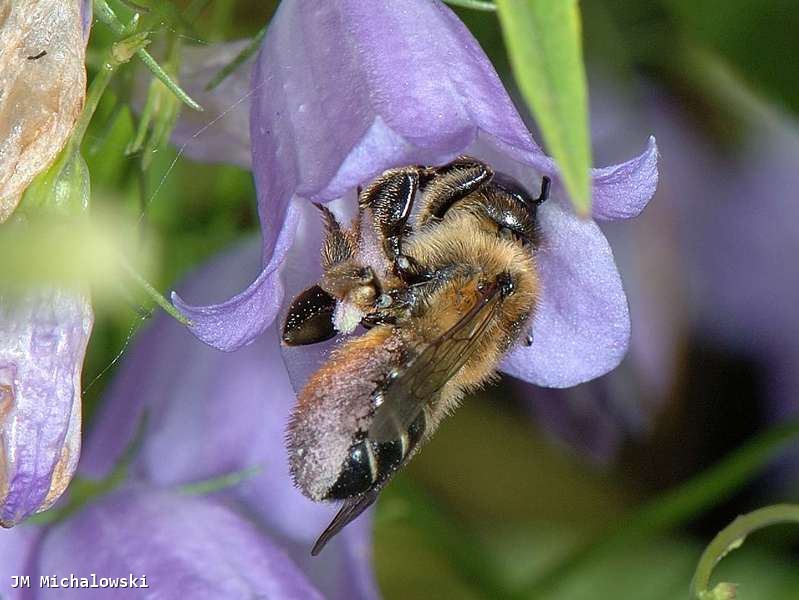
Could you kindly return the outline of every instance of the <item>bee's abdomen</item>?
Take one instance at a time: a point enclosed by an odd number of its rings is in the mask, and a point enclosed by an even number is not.
[[[365,439],[373,407],[372,399],[380,384],[401,360],[403,340],[391,326],[377,326],[361,336],[350,338],[340,346],[320,369],[313,374],[300,394],[287,431],[290,472],[295,483],[305,495],[314,500],[321,500],[330,497],[343,497],[347,490],[361,489],[377,479],[380,473],[380,454],[385,455],[384,464],[390,463],[391,451],[358,444]]]
[[[338,478],[325,499],[336,500],[345,499],[365,492],[374,486],[381,486],[402,464],[409,456],[422,438],[425,428],[425,415],[423,411],[405,434],[398,439],[387,442],[378,443],[365,438],[353,443],[343,464]]]
[[[327,495],[325,499],[344,499],[365,492],[373,485],[377,478],[377,458],[371,444],[364,439],[356,443],[351,447],[348,455],[345,460],[338,478]]]

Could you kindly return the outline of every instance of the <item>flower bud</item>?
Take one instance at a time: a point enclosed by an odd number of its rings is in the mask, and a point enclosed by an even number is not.
[[[29,211],[34,210],[68,216],[80,215],[86,212],[89,206],[90,192],[90,176],[87,164],[81,155],[77,150],[73,151],[71,143],[50,168],[37,176],[25,192],[23,201],[19,210]]]

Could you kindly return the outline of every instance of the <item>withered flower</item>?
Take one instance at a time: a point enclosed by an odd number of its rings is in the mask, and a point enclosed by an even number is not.
[[[6,220],[18,205],[22,194],[35,176],[50,165],[64,146],[83,107],[86,87],[85,58],[85,37],[88,30],[88,7],[84,1],[32,0],[27,2],[4,3],[0,10],[0,223]]]

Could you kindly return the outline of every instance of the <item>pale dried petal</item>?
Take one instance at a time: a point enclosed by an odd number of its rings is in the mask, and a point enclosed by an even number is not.
[[[83,3],[79,1],[49,0],[31,0],[24,2],[4,2],[0,7],[0,130],[0,223],[14,211],[24,190],[36,175],[50,165],[65,143],[83,106],[86,88]]]

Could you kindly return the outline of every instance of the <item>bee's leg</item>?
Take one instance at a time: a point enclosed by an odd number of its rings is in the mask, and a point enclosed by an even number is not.
[[[321,204],[314,204],[321,213],[325,222],[325,236],[321,253],[323,270],[328,271],[335,266],[355,257],[357,249],[357,234],[359,227],[354,227],[352,231],[344,231],[334,215],[328,208]]]
[[[423,167],[411,166],[387,171],[359,193],[359,208],[370,210],[375,228],[383,242],[383,250],[389,261],[393,264],[397,275],[408,281],[423,275],[421,268],[402,252],[403,241],[411,232],[408,222],[413,206],[415,195],[427,170]]]
[[[446,165],[425,170],[422,186],[424,193],[424,204],[418,218],[418,223],[422,225],[433,219],[440,219],[457,202],[473,193],[491,180],[493,176],[493,171],[489,166],[482,162],[469,157],[460,157]]]
[[[359,206],[363,209],[370,209],[375,227],[382,238],[386,254],[392,260],[401,255],[402,241],[409,233],[407,223],[413,207],[414,198],[420,184],[420,175],[423,168],[412,166],[387,171],[359,193]]]

